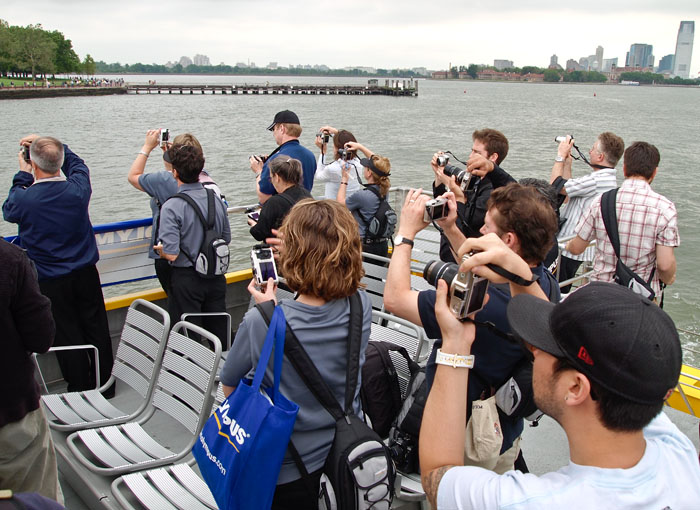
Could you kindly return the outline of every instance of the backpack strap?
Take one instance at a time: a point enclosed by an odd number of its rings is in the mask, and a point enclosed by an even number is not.
[[[208,188],[204,188],[207,194],[208,204],[207,219],[205,220],[203,213],[193,198],[184,192],[179,192],[169,198],[180,198],[186,201],[194,210],[199,219],[205,233],[209,229],[214,229],[215,215],[215,210],[214,191]],[[193,268],[196,265],[194,257],[192,257],[184,250],[181,251],[193,265]]]
[[[380,208],[382,200],[386,200],[386,197],[382,197],[380,193],[376,187],[376,185],[370,184],[365,186],[365,189],[370,191],[375,194],[379,201],[379,206],[378,204],[377,210],[369,219],[365,219],[363,215],[359,214],[358,215],[363,221],[365,225],[365,229],[368,229],[372,219],[375,218]]]

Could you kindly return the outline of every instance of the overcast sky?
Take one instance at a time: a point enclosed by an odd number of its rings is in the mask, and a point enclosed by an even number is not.
[[[325,64],[333,68],[356,66],[446,69],[449,63],[456,65],[474,63],[493,64],[494,59],[512,60],[515,66],[533,65],[545,67],[554,52],[563,66],[568,59],[594,54],[598,45],[604,46],[604,58],[618,58],[621,66],[631,43],[653,44],[656,65],[661,57],[674,52],[680,20],[694,20],[700,25],[700,0],[591,0],[587,2],[552,0],[495,0],[459,1],[405,0],[401,1],[359,0],[344,3],[319,0],[202,0],[197,2],[180,0],[121,0],[117,1],[87,0],[4,0],[0,17],[13,25],[42,24],[45,29],[62,31],[81,58],[90,53],[95,60],[126,63],[163,63],[199,53],[209,56],[212,64],[250,61],[261,67],[275,60],[279,65],[300,64]],[[697,77],[700,70],[700,44],[699,40],[695,45],[690,77]]]

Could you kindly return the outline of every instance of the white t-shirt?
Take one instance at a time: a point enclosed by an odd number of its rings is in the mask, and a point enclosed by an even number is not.
[[[342,174],[341,160],[336,160],[324,165],[322,161],[322,155],[318,155],[317,168],[314,179],[315,182],[326,182],[324,198],[335,200],[337,196],[340,185]],[[346,199],[361,188],[357,180],[357,175],[352,165],[354,165],[360,175],[362,174],[362,166],[359,158],[355,157],[349,162],[351,165],[346,193]],[[327,163],[332,156],[327,155],[324,159]]]
[[[647,445],[644,455],[637,465],[628,469],[610,469],[577,465],[572,462],[557,471],[540,476],[513,471],[499,475],[481,468],[469,467],[454,467],[442,477],[438,492],[438,510],[489,509],[521,510],[526,509],[616,509],[680,510],[700,508],[700,466],[697,453],[691,441],[662,412],[643,430]]]

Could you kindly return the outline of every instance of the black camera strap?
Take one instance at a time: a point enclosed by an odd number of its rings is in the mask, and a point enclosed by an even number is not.
[[[485,265],[487,267],[496,273],[505,278],[514,284],[527,287],[539,280],[539,275],[533,273],[531,279],[527,280],[497,265],[489,263]]]
[[[610,167],[590,163],[583,153],[580,150],[575,144],[572,144],[573,147],[577,152],[579,156],[577,157],[572,154],[571,155],[573,159],[578,160],[583,160],[586,164],[592,168],[597,169],[605,169]]]

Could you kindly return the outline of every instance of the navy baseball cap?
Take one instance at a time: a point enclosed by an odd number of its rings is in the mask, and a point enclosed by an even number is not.
[[[276,114],[272,123],[267,129],[271,131],[273,130],[275,125],[279,123],[300,124],[298,116],[293,112],[289,110],[285,110],[279,112]]]
[[[652,302],[627,288],[614,283],[593,282],[570,294],[563,302],[556,305],[529,295],[517,295],[509,303],[507,315],[513,333],[529,344],[558,358],[565,358],[580,372],[613,393],[637,403],[652,405],[663,401],[678,382],[682,361],[681,345],[674,323],[667,313]]]
[[[384,177],[388,177],[390,174],[376,167],[374,163],[372,157],[368,158],[362,158],[360,161],[361,165],[370,169],[374,173],[380,176]]]

